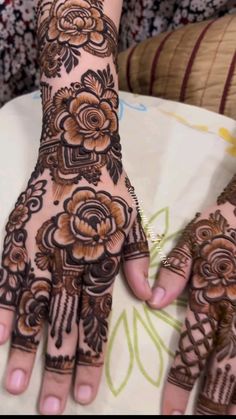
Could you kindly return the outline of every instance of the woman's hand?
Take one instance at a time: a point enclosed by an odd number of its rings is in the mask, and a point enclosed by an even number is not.
[[[103,182],[98,186],[92,186],[85,181],[71,187],[60,201],[55,201],[54,194],[57,186],[46,170],[42,175],[37,167],[24,193],[20,196],[7,224],[1,271],[0,294],[1,343],[5,342],[13,331],[10,357],[7,370],[6,385],[7,390],[14,394],[21,394],[28,386],[33,367],[37,347],[41,338],[43,322],[48,321],[48,339],[44,377],[41,395],[40,411],[44,413],[63,412],[70,387],[73,370],[76,368],[74,395],[76,400],[83,403],[91,402],[96,396],[101,375],[108,332],[108,320],[112,305],[112,291],[115,278],[119,270],[122,255],[128,282],[136,295],[145,300],[149,298],[151,292],[146,281],[148,268],[148,247],[130,190],[128,179],[124,173],[115,187],[105,171],[102,175]]]
[[[163,267],[160,271],[155,289],[150,304],[154,308],[162,308],[169,304],[182,293],[187,283],[189,283],[189,304],[186,318],[175,359],[169,374],[167,383],[165,387],[162,410],[164,415],[184,414],[191,391],[200,374],[204,376],[200,388],[200,392],[197,399],[196,412],[200,415],[230,415],[236,413],[236,267],[236,176],[228,186],[219,198],[216,205],[201,214],[197,214],[195,219],[188,225],[176,247],[171,252],[168,259],[169,267]]]
[[[0,343],[6,342],[13,329],[13,336],[6,378],[6,389],[13,394],[21,394],[28,386],[38,344],[41,337],[43,322],[48,323],[48,338],[44,378],[40,397],[39,408],[41,414],[61,414],[64,410],[72,379],[72,374],[75,368],[74,396],[76,401],[86,405],[95,399],[100,380],[108,331],[108,320],[112,305],[112,290],[122,256],[127,279],[135,294],[143,300],[149,300],[152,294],[147,282],[148,260],[148,246],[137,209],[137,198],[123,168],[118,119],[118,81],[116,63],[119,18],[122,4],[122,0],[40,0],[38,10],[38,35],[43,113],[42,134],[38,162],[26,190],[20,197],[6,227],[0,282]]]

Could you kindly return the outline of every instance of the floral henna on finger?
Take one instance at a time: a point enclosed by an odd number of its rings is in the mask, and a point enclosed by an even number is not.
[[[46,192],[47,181],[40,181],[33,183],[29,182],[27,190],[21,194],[15,206],[15,208],[10,215],[6,228],[6,235],[3,248],[2,263],[2,268],[0,272],[0,305],[14,309],[17,304],[20,290],[26,273],[28,269],[29,263],[26,247],[26,242],[28,235],[27,230],[25,229],[27,222],[31,219],[32,215],[37,213],[42,209],[43,203],[43,197]]]
[[[40,251],[36,256],[36,264],[41,271],[48,269],[52,274],[52,283],[53,289],[49,319],[51,326],[51,335],[55,340],[55,344],[58,349],[62,346],[63,332],[70,333],[72,323],[76,314],[76,308],[81,300],[85,300],[85,289],[89,302],[94,301],[95,310],[90,313],[83,308],[82,322],[84,326],[89,322],[93,329],[93,336],[89,336],[91,332],[89,327],[84,327],[85,333],[85,339],[89,347],[94,348],[93,338],[97,343],[97,349],[101,349],[101,341],[105,339],[104,335],[106,328],[106,316],[99,314],[99,307],[103,307],[103,314],[107,303],[106,291],[110,288],[118,271],[120,255],[125,238],[125,231],[130,224],[132,210],[121,197],[112,197],[108,192],[96,191],[88,187],[76,189],[71,197],[64,202],[64,211],[45,223],[39,231],[36,240]]]

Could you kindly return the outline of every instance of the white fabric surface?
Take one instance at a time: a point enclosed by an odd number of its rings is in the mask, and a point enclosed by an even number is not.
[[[213,203],[235,171],[236,141],[236,122],[225,117],[200,109],[186,105],[121,92],[120,114],[124,161],[125,167],[136,189],[145,216],[148,220],[155,214],[151,223],[152,233],[165,235],[162,251],[166,254],[173,243],[173,235],[198,211]],[[162,387],[171,359],[171,353],[175,350],[178,338],[178,331],[185,312],[184,304],[182,300],[161,312],[152,312],[134,298],[127,290],[122,278],[118,276],[115,289],[114,308],[111,321],[110,340],[106,365],[98,399],[89,407],[84,408],[76,405],[71,398],[66,411],[66,415],[93,414],[103,415],[110,414],[146,414],[153,415],[160,414],[160,406]],[[0,110],[0,187],[1,205],[0,220],[1,242],[4,236],[4,227],[9,213],[20,192],[24,188],[36,162],[40,134],[41,116],[41,108],[38,92],[14,100]],[[1,389],[0,394],[1,415],[37,414],[36,403],[39,390],[43,363],[42,346],[38,354],[31,382],[28,391],[20,397],[13,397]],[[8,353],[8,344],[0,349],[0,373],[3,380]],[[159,259],[158,255],[153,254],[152,266],[149,271],[151,284]],[[187,412],[191,413],[191,401]]]

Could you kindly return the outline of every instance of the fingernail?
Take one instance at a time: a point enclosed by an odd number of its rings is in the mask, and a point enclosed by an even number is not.
[[[0,324],[0,342],[4,342],[6,338],[6,327],[4,325]]]
[[[10,390],[14,391],[18,391],[23,389],[25,385],[26,375],[24,371],[20,370],[16,370],[14,371],[13,371],[10,377],[9,384],[9,386]]]
[[[77,397],[78,401],[82,403],[87,403],[91,400],[92,396],[92,390],[90,386],[86,385],[81,385],[78,390]]]
[[[55,397],[50,396],[45,399],[43,405],[43,413],[46,414],[56,414],[60,413],[61,403],[59,399]]]
[[[157,289],[154,289],[152,298],[150,299],[150,303],[155,305],[159,305],[162,301],[166,293],[166,292],[163,288],[159,287],[155,288]]]
[[[174,411],[173,410],[172,415],[183,415],[183,413],[179,411]]]

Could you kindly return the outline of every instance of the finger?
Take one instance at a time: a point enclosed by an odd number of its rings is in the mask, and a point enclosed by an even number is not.
[[[112,309],[112,294],[115,277],[119,269],[120,257],[106,257],[99,262],[88,267],[83,279],[83,289],[79,314],[79,335],[77,355],[76,361],[77,365],[74,392],[74,396],[76,401],[81,404],[89,404],[95,399],[98,391],[102,373],[108,336],[109,317]]]
[[[72,375],[75,363],[75,356],[78,337],[77,315],[81,289],[80,273],[78,268],[73,272],[72,270],[67,273],[59,270],[53,277],[53,288],[50,309],[49,320],[50,324],[48,336],[48,341],[44,376],[40,395],[39,408],[40,413],[44,415],[58,415],[62,414],[65,408],[72,381]]]
[[[216,321],[207,314],[199,314],[188,308],[187,316],[180,339],[178,352],[176,352],[176,356],[168,377],[168,381],[165,386],[164,390],[162,411],[164,415],[183,414],[185,412],[191,391],[197,379],[203,370],[204,370],[207,358],[213,347],[216,327]]]
[[[10,272],[3,268],[0,271],[0,344],[3,344],[10,338],[13,326],[15,316],[15,312],[18,301],[19,295],[19,291],[23,280],[22,275],[15,272]]]
[[[111,292],[108,292],[101,296],[92,296],[84,289],[81,304],[82,302],[82,308],[80,313],[79,334],[79,340],[76,364],[77,362],[74,396],[76,401],[81,404],[86,405],[91,403],[96,398],[102,374],[107,340],[108,332],[108,318],[111,310],[112,302]]]
[[[156,309],[160,309],[165,307],[175,300],[179,296],[180,296],[188,283],[191,271],[192,263],[192,256],[189,247],[185,243],[181,241],[177,247],[173,249],[165,262],[165,267],[161,268],[159,273],[154,287],[152,292],[152,296],[148,303],[152,308]]]
[[[229,410],[230,402],[234,391],[235,381],[235,369],[232,364],[232,360],[228,362],[219,363],[215,358],[210,364],[207,369],[204,379],[203,384],[197,403],[196,413],[199,415],[227,415]]]
[[[223,415],[232,414],[235,408],[233,405],[235,400],[236,378],[235,339],[235,307],[228,301],[223,299],[214,306],[215,317],[217,315],[219,319],[217,332],[214,343],[214,351],[208,362],[203,383],[197,403],[197,413],[200,415]]]
[[[148,282],[149,256],[149,251],[148,242],[145,233],[143,229],[140,215],[138,215],[125,241],[123,248],[123,269],[126,280],[133,292],[135,296],[141,300],[145,301],[151,298],[152,292]]]
[[[7,391],[13,394],[20,394],[25,391],[29,383],[34,363],[35,357],[41,334],[43,323],[47,314],[51,289],[50,279],[40,277],[36,276],[35,271],[29,266],[29,271],[22,286],[16,310],[16,316],[13,331],[10,355],[6,375],[5,386]]]
[[[234,391],[233,391],[230,403],[230,406],[229,406],[227,414],[230,415],[234,415],[232,416],[236,415],[236,384],[234,387]],[[234,361],[235,363],[235,360]]]

